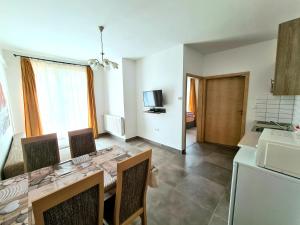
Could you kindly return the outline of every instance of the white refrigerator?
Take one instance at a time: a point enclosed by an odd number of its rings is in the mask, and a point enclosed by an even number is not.
[[[256,148],[255,148],[245,146],[240,149],[235,157],[233,164],[233,169],[228,224],[231,225],[300,225],[300,179],[259,167],[256,164]]]

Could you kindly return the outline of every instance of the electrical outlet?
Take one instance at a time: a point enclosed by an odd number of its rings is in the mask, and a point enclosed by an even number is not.
[[[159,128],[154,128],[154,131],[159,132]]]

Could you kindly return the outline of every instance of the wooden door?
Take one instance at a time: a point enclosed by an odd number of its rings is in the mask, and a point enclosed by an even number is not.
[[[206,81],[206,93],[205,126],[204,130],[205,141],[210,143],[214,143],[233,146],[236,146],[240,140],[243,131],[242,127],[244,126],[243,121],[244,98],[245,84],[245,76],[235,76],[233,77],[227,77],[208,79]]]

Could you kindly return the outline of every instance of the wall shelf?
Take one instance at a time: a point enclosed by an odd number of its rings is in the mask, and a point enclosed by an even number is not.
[[[156,114],[166,113],[166,109],[164,108],[157,108],[155,109],[150,109],[143,112],[147,113],[151,113]]]

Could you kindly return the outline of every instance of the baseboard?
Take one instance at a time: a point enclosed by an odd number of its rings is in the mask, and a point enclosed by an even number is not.
[[[135,136],[127,139],[125,139],[125,142],[128,142],[133,141],[140,138],[141,137]]]
[[[98,137],[96,138],[107,136],[111,135],[107,132],[105,132],[103,133],[98,134]]]
[[[102,135],[98,137],[109,136],[119,141],[126,142],[128,142],[140,139],[141,140],[155,146],[178,153],[178,152],[182,152],[185,150],[180,150],[163,144],[147,139],[139,136],[135,136],[127,139],[124,139],[120,137],[114,135],[110,133],[106,132],[106,133],[99,134]]]
[[[103,136],[108,136],[116,140],[124,142],[127,140],[125,139],[115,135],[108,132],[107,131],[106,135]]]
[[[138,136],[135,138],[141,139],[146,142],[148,142],[148,143],[158,147],[163,148],[167,150],[168,150],[178,153],[182,151],[182,150],[177,149],[163,144],[147,139],[139,136]]]

